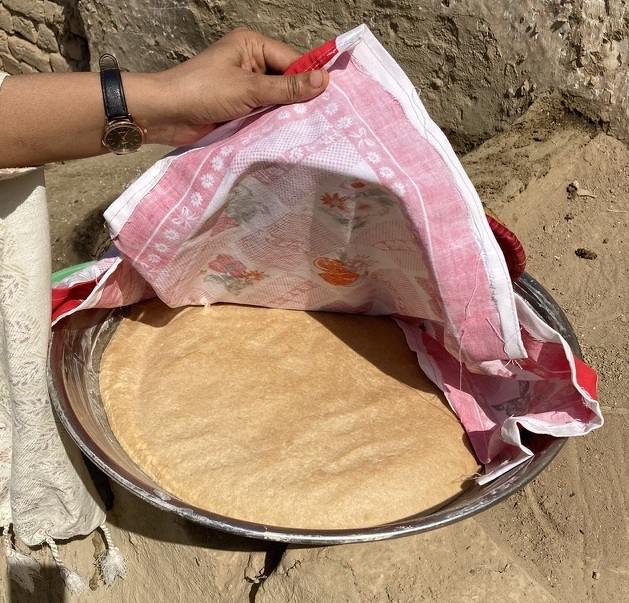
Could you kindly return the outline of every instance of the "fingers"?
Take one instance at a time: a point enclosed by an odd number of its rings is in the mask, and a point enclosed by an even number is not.
[[[258,75],[254,78],[252,91],[255,103],[259,106],[264,106],[278,104],[287,104],[305,101],[315,97],[326,89],[329,79],[329,74],[323,70],[287,76],[278,76]]]
[[[264,36],[260,36],[261,40],[263,56],[267,67],[278,72],[284,72],[301,54],[296,50],[284,43]]]
[[[298,51],[283,42],[268,37],[258,32],[239,27],[231,32],[225,37],[237,37],[247,51],[252,53],[257,60],[258,57],[262,60],[267,71],[270,70],[281,73],[287,69],[300,55]]]

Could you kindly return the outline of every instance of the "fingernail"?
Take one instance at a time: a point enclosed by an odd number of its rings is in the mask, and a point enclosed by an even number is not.
[[[311,86],[315,88],[318,88],[322,86],[323,82],[323,73],[320,71],[314,71],[310,73],[309,80]]]

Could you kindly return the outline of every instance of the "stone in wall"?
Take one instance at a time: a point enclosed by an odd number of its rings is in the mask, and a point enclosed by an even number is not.
[[[82,24],[78,10],[76,0],[3,0],[0,9],[0,30],[2,38],[7,37],[7,45],[0,43],[0,67],[11,73],[25,73],[89,69],[89,60],[88,49]]]
[[[13,33],[33,43],[37,43],[37,30],[35,24],[26,17],[16,16],[12,16],[12,23]]]
[[[13,29],[12,18],[11,13],[0,3],[0,30],[7,34],[13,33]]]
[[[8,34],[0,29],[0,53],[7,53],[9,52],[8,41]]]
[[[40,23],[38,27],[37,34],[37,38],[38,46],[44,50],[52,52],[55,52],[59,50],[59,46],[55,34],[46,24]]]
[[[53,72],[67,72],[72,71],[72,67],[65,58],[61,55],[57,53],[50,54],[50,62],[51,68]]]
[[[8,41],[9,49],[13,57],[24,63],[34,68],[38,71],[44,72],[50,70],[48,54],[40,49],[34,44],[26,40],[16,36],[11,36]]]
[[[53,24],[57,24],[61,23],[64,19],[64,6],[54,1],[48,0],[43,0],[44,22],[50,25]]]
[[[11,13],[24,16],[36,21],[40,22],[44,20],[44,3],[31,0],[2,0],[3,4]]]
[[[0,67],[8,73],[13,74],[20,73],[20,63],[8,52],[0,52]]]

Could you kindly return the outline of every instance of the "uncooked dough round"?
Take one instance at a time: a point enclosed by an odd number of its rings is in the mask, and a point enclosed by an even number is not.
[[[103,402],[114,434],[132,459],[166,491],[191,504],[228,517],[282,527],[328,529],[365,527],[401,519],[440,505],[460,493],[465,481],[479,469],[462,428],[438,389],[424,376],[399,327],[389,318],[224,305],[170,309],[156,300],[136,306],[120,323],[102,358],[100,384]]]

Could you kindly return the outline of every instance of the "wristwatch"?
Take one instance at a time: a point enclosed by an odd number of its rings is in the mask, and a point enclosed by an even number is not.
[[[106,120],[102,143],[105,148],[116,154],[128,154],[136,151],[143,145],[145,131],[134,122],[127,109],[119,66],[115,57],[110,54],[104,54],[99,58],[100,76]]]

